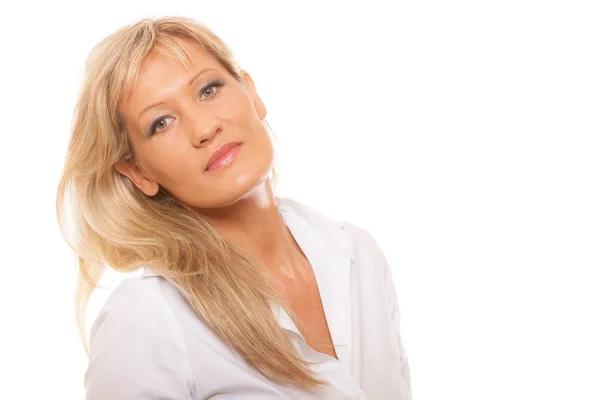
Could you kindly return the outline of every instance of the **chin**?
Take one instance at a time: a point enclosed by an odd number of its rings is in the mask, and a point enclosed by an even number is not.
[[[219,208],[228,206],[234,204],[238,201],[248,197],[263,194],[269,182],[268,180],[271,168],[270,165],[262,168],[255,164],[252,169],[248,168],[242,173],[234,173],[235,169],[232,168],[227,174],[223,174],[219,179],[199,190],[195,193],[210,193],[210,196],[203,196],[199,199],[194,199],[189,203],[193,206],[199,208]]]

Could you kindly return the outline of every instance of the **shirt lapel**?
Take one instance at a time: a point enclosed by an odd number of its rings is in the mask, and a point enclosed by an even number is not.
[[[283,202],[280,206],[280,214],[300,247],[305,254],[313,268],[329,329],[339,360],[349,371],[350,361],[351,327],[350,288],[351,266],[352,261],[350,237],[336,224],[332,220],[322,219],[315,219],[313,214],[311,222],[287,203]],[[282,327],[289,326],[289,322],[285,320],[280,320]]]

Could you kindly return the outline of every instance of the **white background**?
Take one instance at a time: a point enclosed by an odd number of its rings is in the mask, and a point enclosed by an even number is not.
[[[600,399],[599,335],[600,197],[600,14],[594,1],[372,1],[364,2],[172,1],[46,2],[4,5],[0,34],[1,124],[0,164],[1,168],[0,395],[2,399],[83,399],[83,375],[87,361],[78,339],[73,310],[74,257],[60,236],[55,219],[55,194],[70,132],[71,119],[86,57],[93,45],[117,28],[146,16],[185,15],[204,22],[226,41],[253,78],[268,109],[268,119],[278,138],[281,193],[305,202],[336,218],[362,225],[376,237],[392,266],[402,312],[402,333],[412,367],[414,400],[455,399]],[[105,293],[94,296],[92,313],[101,303]]]

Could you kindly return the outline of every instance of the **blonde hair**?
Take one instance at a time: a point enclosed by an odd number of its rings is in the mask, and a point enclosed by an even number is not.
[[[263,267],[240,249],[224,240],[199,214],[161,188],[156,196],[147,197],[126,177],[116,171],[114,165],[119,159],[135,162],[134,149],[126,133],[124,120],[119,114],[119,100],[125,98],[135,83],[143,60],[153,50],[166,52],[189,66],[189,57],[177,39],[192,39],[219,62],[227,71],[242,84],[240,69],[227,45],[207,27],[192,19],[180,17],[166,17],[157,19],[145,19],[116,31],[96,45],[86,61],[84,79],[74,113],[74,123],[62,176],[57,191],[57,218],[63,237],[77,255],[78,273],[75,299],[77,322],[86,352],[90,356],[85,330],[85,314],[90,297],[106,265],[121,273],[127,273],[144,266],[156,271],[177,287],[193,308],[218,337],[230,344],[247,362],[267,378],[277,383],[309,389],[327,384],[313,376],[309,362],[299,357],[292,343],[278,323],[270,307],[274,304],[282,305],[294,320],[298,321],[273,288]]]

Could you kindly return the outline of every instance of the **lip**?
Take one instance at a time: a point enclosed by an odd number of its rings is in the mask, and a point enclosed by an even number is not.
[[[206,172],[225,167],[233,162],[240,148],[242,143],[233,141],[224,144],[215,150],[208,161],[207,166],[205,170]]]

